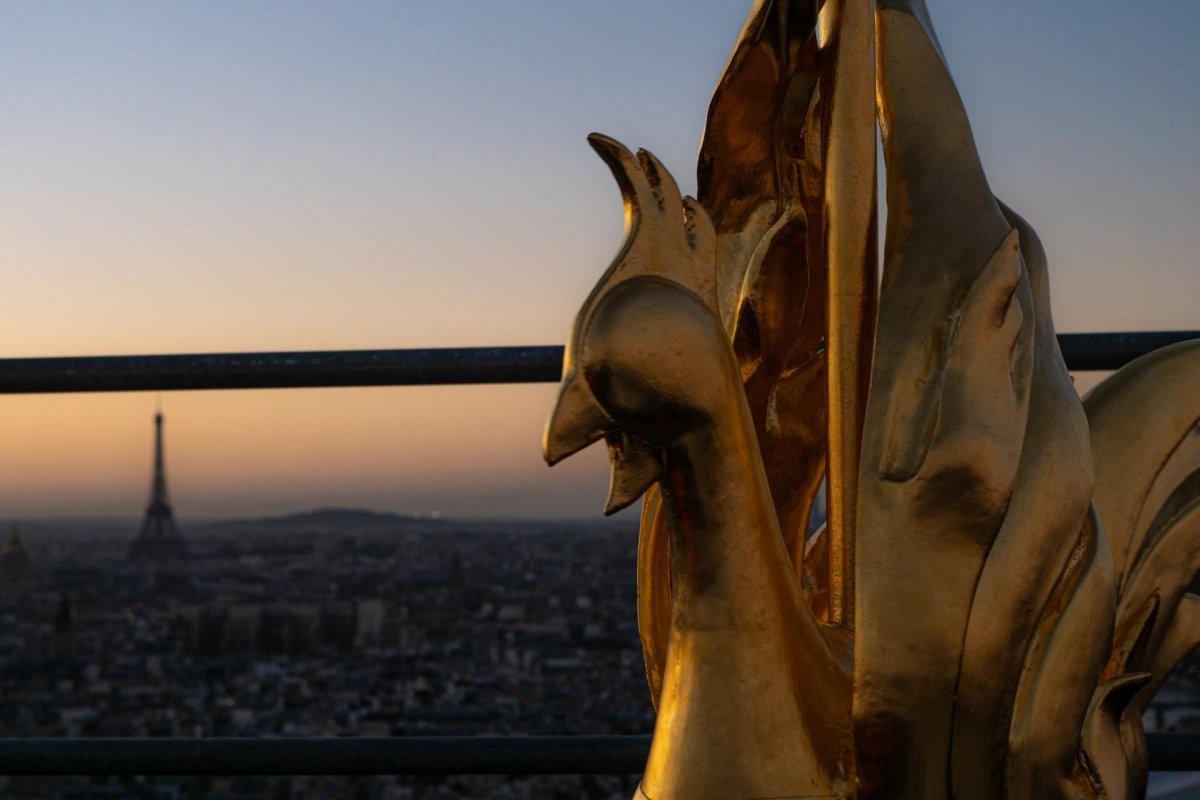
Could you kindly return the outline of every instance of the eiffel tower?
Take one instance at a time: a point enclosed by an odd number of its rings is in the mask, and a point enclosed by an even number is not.
[[[165,475],[163,448],[163,416],[160,412],[155,414],[155,455],[151,494],[140,533],[131,546],[128,559],[135,562],[160,562],[181,558],[186,555],[186,547],[178,531],[168,497]]]

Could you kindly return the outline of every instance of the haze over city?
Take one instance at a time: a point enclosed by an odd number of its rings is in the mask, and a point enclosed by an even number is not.
[[[3,357],[561,343],[580,304],[620,243],[623,213],[612,178],[583,140],[594,129],[657,153],[687,191],[695,191],[694,166],[708,99],[745,13],[746,2],[468,2],[455,5],[409,0],[394,4],[259,3],[131,4],[4,3],[0,8],[0,268],[6,277],[0,327]],[[600,447],[549,471],[540,459],[540,431],[557,387],[535,385],[9,397],[0,399],[0,516],[138,515],[148,490],[153,412],[160,399],[167,419],[167,469],[179,518],[274,513],[335,504],[458,516],[590,516],[602,507],[608,466]],[[1050,254],[1056,323],[1060,332],[1199,328],[1200,168],[1195,146],[1200,119],[1200,4],[1168,0],[1141,7],[1119,2],[928,0],[996,193],[1037,226]]]

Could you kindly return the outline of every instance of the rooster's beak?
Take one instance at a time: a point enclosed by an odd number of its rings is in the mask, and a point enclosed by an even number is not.
[[[557,403],[545,428],[543,439],[543,455],[548,464],[552,466],[601,439],[616,427],[595,401],[589,388],[571,372],[565,376]]]
[[[601,439],[607,440],[612,469],[609,494],[605,507],[605,514],[610,515],[627,507],[639,498],[660,478],[662,471],[661,458],[654,447],[640,438],[620,431],[595,400],[589,388],[570,372],[563,382],[558,401],[545,429],[543,440],[543,454],[547,463],[552,466]]]
[[[610,515],[624,509],[636,501],[656,482],[661,478],[663,470],[661,456],[653,446],[638,437],[623,432],[607,438],[612,469],[609,494],[604,513]]]

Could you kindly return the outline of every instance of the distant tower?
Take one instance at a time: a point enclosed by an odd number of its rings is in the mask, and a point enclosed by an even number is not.
[[[30,585],[30,559],[21,537],[19,529],[13,525],[9,538],[0,551],[0,580],[3,584],[3,594],[8,601],[20,600]]]
[[[155,414],[155,455],[151,494],[140,534],[131,546],[129,556],[132,561],[159,562],[183,557],[186,553],[185,545],[177,529],[172,509],[169,502],[166,484],[163,451],[163,416],[160,412]]]

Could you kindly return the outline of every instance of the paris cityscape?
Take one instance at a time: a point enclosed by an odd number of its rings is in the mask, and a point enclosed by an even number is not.
[[[636,626],[636,524],[631,521],[461,521],[347,509],[326,509],[284,516],[193,523],[182,534],[170,504],[164,459],[162,416],[157,415],[150,499],[142,521],[32,521],[11,529],[0,555],[4,633],[0,638],[0,724],[3,736],[119,737],[535,735],[644,734],[653,727]],[[61,798],[371,798],[623,798],[631,795],[637,776],[257,777],[178,777],[114,778],[13,776],[0,783],[3,796]],[[1187,663],[1148,713],[1149,730],[1183,730],[1200,724],[1200,662]]]
[[[151,495],[140,528],[137,522],[30,522],[9,532],[1,557],[4,635],[0,637],[0,721],[4,736],[136,737],[625,734],[650,732],[653,717],[642,674],[635,605],[636,527],[629,522],[465,522],[336,508],[274,518],[199,523],[181,534],[169,501],[163,453],[162,416],[157,416]],[[462,776],[442,778],[158,778],[130,779],[11,777],[1,785],[5,796],[62,798],[107,797],[215,798],[628,797],[635,776],[496,778]]]

